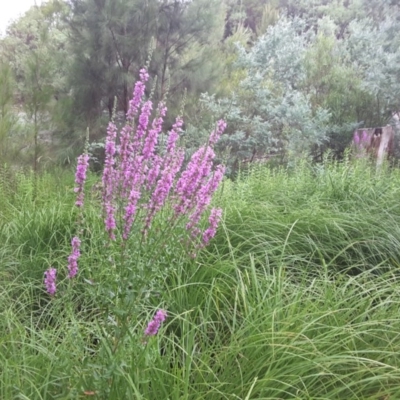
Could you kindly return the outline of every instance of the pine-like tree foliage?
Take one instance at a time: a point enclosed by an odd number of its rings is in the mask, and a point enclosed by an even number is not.
[[[0,159],[5,162],[10,160],[9,156],[10,156],[12,145],[11,137],[17,126],[17,119],[12,110],[14,98],[14,89],[13,91],[14,82],[13,75],[10,66],[3,61],[0,60]]]
[[[126,112],[129,96],[128,89],[131,85],[134,74],[146,61],[150,40],[156,26],[157,10],[157,1],[153,0],[148,1],[102,0],[97,1],[89,0],[71,0],[70,31],[70,42],[73,60],[73,65],[70,74],[70,83],[73,88],[76,109],[89,123],[101,116],[103,110],[107,109],[111,116],[115,95],[121,108]]]
[[[13,141],[17,147],[25,148],[25,159],[29,160],[34,169],[38,171],[38,164],[40,156],[39,130],[49,129],[53,121],[52,114],[56,101],[60,94],[65,91],[65,82],[64,78],[67,64],[64,50],[65,39],[61,32],[58,19],[60,10],[53,3],[38,7],[33,7],[22,17],[10,25],[7,31],[7,36],[3,39],[0,51],[2,58],[11,68],[15,76],[15,84],[13,88],[13,95],[16,100],[18,110],[21,114],[19,118],[25,121],[24,128],[27,137],[14,137]],[[34,154],[31,154],[30,148]]]
[[[71,17],[70,21],[71,41],[74,62],[70,76],[77,108],[89,121],[98,118],[106,108],[111,116],[115,96],[118,100],[118,109],[126,113],[134,77],[151,56],[150,74],[156,77],[154,97],[161,99],[169,89],[171,97],[180,91],[180,102],[184,88],[196,93],[207,88],[217,78],[210,63],[212,59],[209,47],[222,37],[222,28],[219,19],[223,15],[220,2],[213,0],[196,0],[189,2],[176,1],[140,0],[71,0]],[[196,74],[198,70],[208,71],[204,74]]]

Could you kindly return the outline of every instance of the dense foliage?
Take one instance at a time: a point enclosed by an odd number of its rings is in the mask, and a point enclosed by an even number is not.
[[[400,396],[399,330],[400,322],[398,314],[400,299],[398,268],[400,261],[399,171],[381,171],[379,177],[362,161],[358,163],[327,163],[317,168],[303,162],[296,170],[258,168],[232,182],[226,181],[214,203],[224,208],[223,224],[211,244],[195,258],[185,256],[173,236],[169,234],[161,258],[159,248],[146,247],[153,263],[144,265],[146,253],[131,255],[125,267],[137,273],[135,281],[125,280],[119,272],[120,248],[105,245],[104,224],[98,212],[97,192],[89,190],[98,180],[92,175],[88,176],[84,226],[78,275],[72,280],[67,278],[67,258],[71,251],[70,239],[76,232],[72,173],[43,174],[38,181],[36,203],[28,202],[33,190],[32,176],[14,175],[2,170],[0,212],[0,259],[2,282],[0,297],[3,315],[1,326],[0,392],[2,398],[29,398],[46,399],[87,397],[114,399],[129,398],[146,399],[260,399],[380,399]],[[158,269],[160,278],[140,301],[129,297],[132,287],[149,275]],[[58,289],[54,297],[48,294],[43,283],[43,270],[51,266],[58,269]],[[157,241],[160,218],[147,238]],[[128,301],[133,301],[135,311],[126,314]]]
[[[337,1],[307,0],[249,0],[135,1],[52,0],[30,10],[22,17],[10,24],[5,35],[0,41],[0,74],[2,82],[15,82],[11,94],[5,88],[1,99],[2,109],[0,125],[6,127],[7,133],[0,133],[2,147],[10,150],[3,157],[10,163],[17,153],[20,162],[38,168],[51,162],[67,162],[82,149],[84,133],[89,126],[92,141],[101,143],[116,100],[118,121],[123,122],[135,78],[142,67],[147,64],[153,80],[148,92],[157,101],[166,96],[169,108],[176,114],[185,102],[186,146],[193,149],[202,141],[218,117],[227,119],[229,128],[219,146],[220,156],[228,160],[229,170],[236,169],[241,161],[267,157],[285,162],[307,152],[318,158],[329,148],[341,157],[355,127],[384,125],[391,122],[392,114],[400,109],[400,33],[400,10],[397,2],[365,0]]]
[[[10,24],[0,43],[0,302],[0,398],[5,399],[213,399],[337,399],[384,400],[400,398],[399,319],[400,213],[400,173],[394,162],[372,165],[362,131],[355,137],[362,145],[348,149],[354,129],[392,124],[397,134],[400,116],[400,5],[392,0],[49,0]]]

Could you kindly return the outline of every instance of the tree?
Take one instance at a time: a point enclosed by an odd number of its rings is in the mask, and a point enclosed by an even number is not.
[[[157,79],[158,96],[160,100],[165,94],[167,85],[169,85],[169,94],[175,106],[180,103],[182,94],[186,89],[188,97],[197,98],[200,93],[206,89],[211,88],[214,82],[219,79],[220,65],[218,49],[223,36],[223,29],[224,9],[222,3],[217,0],[196,0],[192,1],[164,0],[160,2],[157,24],[156,43],[151,68]]]
[[[53,95],[52,76],[52,62],[51,57],[44,47],[40,47],[24,57],[24,71],[26,88],[23,92],[23,104],[28,116],[33,122],[34,157],[33,166],[34,172],[38,173],[39,144],[38,139],[40,123],[46,116],[47,107]]]
[[[370,19],[366,19],[352,22],[349,27],[349,35],[346,44],[349,57],[356,69],[358,75],[362,77],[361,85],[364,91],[370,95],[370,103],[369,116],[362,121],[368,126],[381,126],[386,124],[390,119],[392,113],[400,109],[400,48],[399,50],[400,37],[398,29],[400,26],[397,20],[387,17],[379,26],[375,26]]]
[[[249,30],[252,34],[253,39],[263,34],[264,34],[269,25],[273,25],[278,20],[279,14],[279,0],[225,0],[227,7],[227,15],[225,23],[225,38],[235,34],[239,27],[243,27]]]
[[[14,80],[10,66],[5,61],[1,60],[0,63],[0,158],[1,162],[10,161],[12,158],[10,153],[12,148],[10,139],[17,126],[17,118],[12,110],[14,99]]]
[[[77,109],[86,117],[88,125],[100,117],[105,107],[111,117],[115,96],[118,100],[118,109],[126,113],[133,79],[137,75],[140,68],[145,65],[152,47],[150,70],[152,76],[156,76],[154,96],[159,99],[164,96],[169,85],[169,95],[173,96],[185,87],[196,92],[198,86],[207,87],[209,78],[207,76],[196,75],[195,71],[209,64],[210,56],[207,46],[222,38],[222,29],[218,23],[221,5],[217,0],[170,1],[144,0],[70,0],[71,14],[69,21],[71,45],[74,61],[71,73],[71,82]],[[200,85],[193,82],[197,79],[201,81]]]
[[[3,39],[1,55],[9,64],[15,73],[16,87],[15,93],[19,108],[24,110],[28,119],[32,123],[33,165],[34,171],[38,172],[38,163],[40,155],[39,130],[45,122],[48,126],[51,122],[51,112],[56,98],[62,90],[64,83],[63,79],[65,64],[60,62],[63,51],[64,38],[58,25],[57,15],[60,10],[51,3],[40,7],[33,7],[22,17],[10,25],[7,30],[7,36]]]
[[[338,155],[342,154],[351,139],[351,134],[359,125],[359,121],[366,118],[370,115],[370,105],[371,97],[362,87],[362,77],[354,66],[347,52],[345,39],[337,39],[336,33],[341,28],[331,19],[326,17],[319,20],[318,27],[318,32],[306,52],[304,62],[305,60],[306,77],[302,84],[302,91],[308,93],[313,107],[321,107],[329,111],[330,115],[329,122],[329,144],[327,141],[325,147],[329,147]]]
[[[107,107],[110,117],[113,109],[114,97],[118,98],[120,108],[126,113],[130,96],[129,90],[132,85],[133,79],[140,67],[144,65],[148,56],[150,41],[155,30],[157,13],[157,0],[150,0],[145,2],[137,0],[128,1],[124,0],[71,0],[69,4],[70,10],[68,17],[70,46],[73,59],[73,64],[69,75],[74,94],[75,112],[84,117],[86,123],[89,127],[102,113],[103,109]]]
[[[279,155],[285,159],[293,155],[309,151],[312,146],[322,144],[326,138],[329,115],[328,111],[317,105],[313,106],[309,94],[301,90],[306,74],[304,59],[308,45],[313,39],[313,32],[306,29],[303,20],[281,18],[276,25],[269,27],[266,34],[260,37],[252,48],[248,52],[241,46],[239,50],[237,66],[246,72],[235,92],[226,98],[218,99],[214,96],[203,95],[203,103],[217,116],[225,115],[228,123],[228,134],[223,136],[220,145],[232,150],[231,166],[235,167],[239,161],[245,159],[250,160],[268,155]]]

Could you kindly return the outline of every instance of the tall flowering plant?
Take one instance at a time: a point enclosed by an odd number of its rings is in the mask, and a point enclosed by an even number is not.
[[[101,327],[106,329],[107,351],[111,348],[112,370],[119,356],[125,357],[126,349],[141,345],[144,351],[151,351],[153,341],[151,337],[157,335],[167,317],[167,311],[160,309],[137,336],[132,326],[142,313],[144,303],[156,292],[160,293],[160,284],[167,269],[173,267],[179,254],[176,246],[181,246],[194,256],[194,249],[206,246],[214,236],[222,215],[222,209],[211,207],[212,198],[223,178],[225,170],[224,165],[216,165],[214,147],[226,128],[224,120],[218,121],[207,142],[190,157],[185,159],[185,150],[178,145],[184,122],[182,116],[178,116],[163,141],[161,139],[167,108],[164,101],[155,106],[151,100],[145,98],[145,89],[149,76],[146,69],[142,69],[126,114],[126,124],[119,129],[114,121],[109,122],[105,144],[105,158],[102,182],[101,212],[104,225],[104,245],[98,249],[100,266],[107,262],[106,268],[98,269],[100,285],[96,285],[97,277],[85,280],[91,286],[84,286],[95,295],[95,303],[110,323]],[[71,252],[67,259],[69,281],[74,283],[79,275],[79,264],[82,251],[84,192],[89,156],[86,150],[78,159],[75,178],[76,206],[79,210],[78,231],[71,241]],[[56,295],[56,268],[49,268],[45,274],[45,286],[51,296]],[[140,347],[132,353],[134,358],[140,352]],[[174,236],[175,232],[179,237],[179,241]]]
[[[79,209],[80,213],[78,222],[78,226],[82,224],[83,216],[82,210],[84,203],[84,188],[86,180],[87,171],[89,164],[89,156],[87,151],[88,139],[87,139],[84,153],[78,157],[75,178],[75,186],[74,191],[77,195],[76,196],[75,206]],[[74,278],[78,272],[78,260],[80,256],[80,247],[81,241],[76,235],[71,242],[72,251],[68,258],[68,273],[67,277],[70,279]],[[56,276],[57,270],[54,268],[49,268],[45,273],[44,283],[47,291],[51,296],[55,294],[57,285],[56,280]]]
[[[163,134],[163,126],[167,108],[164,101],[155,106],[151,100],[145,98],[145,86],[149,76],[146,69],[141,69],[140,78],[135,85],[132,99],[129,104],[125,125],[118,129],[114,121],[109,122],[105,144],[105,163],[102,178],[103,189],[102,198],[103,221],[108,242],[106,248],[118,250],[109,258],[113,263],[119,284],[104,291],[101,301],[106,302],[107,293],[118,293],[117,298],[109,300],[114,304],[124,304],[124,310],[119,309],[119,326],[126,327],[128,321],[135,312],[141,312],[137,308],[141,298],[149,298],[149,294],[160,291],[159,285],[169,268],[173,268],[177,255],[177,246],[181,246],[193,256],[196,250],[207,245],[214,236],[222,215],[222,210],[218,208],[211,208],[211,201],[223,178],[225,170],[224,165],[216,165],[214,147],[226,128],[226,123],[222,120],[218,121],[206,144],[201,147],[189,158],[185,158],[185,150],[178,145],[184,122],[179,114],[168,133]],[[147,330],[146,336],[158,330],[161,319],[156,318]]]
[[[174,212],[169,216],[169,226],[174,226],[178,220],[186,220],[185,226],[191,241],[199,247],[205,246],[214,235],[221,216],[221,210],[213,209],[210,214],[209,225],[205,230],[201,228],[202,215],[208,213],[212,197],[222,180],[226,168],[222,165],[214,166],[215,158],[214,146],[226,128],[226,123],[222,120],[218,122],[207,143],[192,155],[185,168],[183,168],[185,157],[184,149],[178,146],[178,141],[183,125],[183,118],[179,115],[168,133],[165,148],[160,147],[160,138],[167,109],[164,102],[160,102],[156,108],[150,100],[145,100],[145,85],[149,77],[146,68],[140,71],[140,79],[136,84],[126,117],[127,121],[118,134],[117,127],[113,121],[108,125],[105,149],[105,163],[102,180],[103,186],[103,209],[105,229],[111,241],[121,240],[124,244],[129,240],[134,223],[139,224],[142,240],[146,239],[156,215],[167,207]]]
[[[107,269],[107,274],[113,278],[101,284],[99,299],[108,315],[113,314],[112,308],[119,308],[114,317],[119,321],[117,344],[126,330],[128,322],[138,310],[139,302],[145,292],[149,293],[163,272],[158,263],[160,252],[168,246],[176,246],[172,232],[180,232],[179,242],[189,247],[190,255],[193,249],[206,246],[214,236],[222,215],[222,209],[211,208],[212,197],[223,179],[225,169],[224,165],[215,165],[214,147],[226,128],[225,120],[218,121],[206,144],[198,149],[189,159],[185,158],[185,150],[178,145],[184,122],[179,115],[162,142],[161,138],[167,109],[164,100],[155,106],[151,100],[145,98],[145,89],[149,76],[146,69],[141,69],[140,79],[136,82],[124,125],[119,129],[114,121],[109,122],[105,144],[105,159],[102,180],[102,199],[101,204],[107,243],[103,248],[108,253],[105,262],[111,261],[114,268]],[[78,158],[75,180],[76,204],[83,222],[84,190],[89,159],[87,151]],[[78,276],[81,253],[82,229],[71,241],[71,253],[68,258],[68,278],[72,280]],[[149,336],[156,334],[167,313],[160,311],[144,333]],[[46,274],[46,288],[52,296],[56,290],[56,272],[51,268]],[[171,253],[175,256],[174,248]],[[110,293],[117,294],[110,297]]]

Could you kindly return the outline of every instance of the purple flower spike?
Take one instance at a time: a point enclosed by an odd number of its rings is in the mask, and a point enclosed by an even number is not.
[[[78,262],[77,262],[80,256],[80,245],[81,243],[78,237],[74,237],[71,242],[72,248],[72,252],[70,256],[68,258],[68,267],[69,273],[68,278],[72,279],[73,278],[75,277],[78,271]]]
[[[218,208],[213,208],[210,215],[209,220],[209,226],[203,234],[203,242],[206,246],[209,242],[215,235],[218,225],[222,215],[222,210]]]
[[[47,292],[52,296],[56,293],[56,276],[57,270],[54,268],[49,268],[49,269],[45,271],[44,275],[45,275],[44,283],[46,287]]]
[[[179,135],[182,130],[183,122],[182,118],[181,117],[177,117],[175,123],[172,128],[169,135],[167,145],[167,153],[172,153],[176,147],[176,143],[179,138]]]
[[[129,108],[127,114],[127,119],[128,121],[132,121],[137,114],[145,91],[145,82],[149,79],[149,75],[146,69],[145,70],[144,68],[140,70],[140,81],[136,82],[133,94],[133,98],[132,99],[129,103]]]
[[[162,322],[164,322],[167,316],[167,312],[161,309],[156,312],[156,313],[152,321],[149,322],[145,331],[145,335],[148,336],[153,336],[157,334]]]
[[[211,146],[215,144],[219,139],[226,128],[227,125],[225,121],[223,120],[219,120],[217,123],[217,127],[211,134],[209,139],[209,143]]]
[[[137,151],[142,143],[142,139],[145,135],[148,127],[149,121],[150,116],[153,108],[153,103],[149,100],[143,104],[140,116],[139,115],[138,126],[136,132],[136,134],[134,140],[134,146],[132,150]]]

